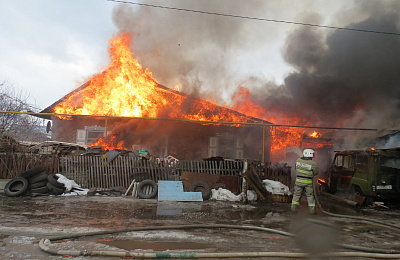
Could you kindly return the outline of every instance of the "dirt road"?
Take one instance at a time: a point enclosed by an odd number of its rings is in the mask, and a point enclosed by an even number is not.
[[[329,216],[319,210],[317,216],[308,216],[304,207],[300,213],[294,214],[290,212],[290,203],[256,203],[244,204],[236,202],[216,201],[194,202],[159,202],[155,200],[134,199],[130,197],[92,196],[11,197],[0,195],[0,259],[58,259],[66,257],[70,259],[119,259],[114,257],[86,256],[72,257],[51,255],[41,250],[38,246],[40,239],[62,236],[70,236],[102,231],[104,234],[81,237],[62,242],[53,241],[49,247],[56,251],[61,249],[80,250],[94,250],[142,252],[195,252],[208,253],[265,252],[297,253],[304,252],[314,253],[330,251],[356,251],[334,247],[336,243],[373,249],[381,249],[387,252],[400,251],[399,232],[368,222]],[[337,213],[363,217],[394,225],[399,223],[400,214],[397,210],[387,211],[365,210],[360,212],[332,203],[328,200],[321,198],[321,202],[327,209]],[[162,227],[196,225],[198,228],[164,230]],[[160,227],[159,229],[142,231],[128,231],[140,227]],[[264,230],[246,229],[238,229],[243,226],[262,227]],[[126,231],[109,234],[104,231],[122,230]],[[296,238],[287,236],[284,232],[295,234]],[[233,228],[224,228],[220,225],[228,225]],[[274,257],[269,259],[283,259]]]

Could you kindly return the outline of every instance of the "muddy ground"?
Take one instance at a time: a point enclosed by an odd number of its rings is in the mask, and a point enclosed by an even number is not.
[[[400,230],[387,227],[359,220],[326,215],[318,208],[316,217],[308,215],[304,200],[298,214],[290,213],[290,203],[265,203],[261,202],[244,204],[238,202],[216,201],[194,202],[159,202],[155,199],[138,199],[120,196],[60,196],[38,197],[10,197],[0,194],[0,259],[122,259],[117,257],[86,256],[72,257],[67,254],[61,255],[51,255],[41,250],[38,245],[39,239],[65,236],[61,241],[53,241],[49,247],[56,251],[61,249],[84,250],[128,251],[135,252],[198,252],[213,253],[256,252],[304,252],[315,253],[329,251],[337,252],[342,251],[359,252],[347,248],[335,247],[336,243],[349,246],[357,246],[385,252],[400,252]],[[362,217],[375,220],[382,224],[386,223],[399,226],[400,213],[399,209],[364,209],[360,211],[320,196],[320,201],[325,210],[339,214]],[[158,229],[143,231],[129,231],[67,239],[68,236],[87,234],[91,232],[130,229],[138,227],[154,227]],[[235,227],[250,226],[273,229],[272,231],[247,229],[223,228],[219,225],[231,225]],[[167,226],[180,226],[183,225],[195,225],[199,228],[183,229],[161,229]],[[274,233],[273,230],[282,231],[297,234],[295,238],[282,234]],[[267,259],[289,259],[273,257]],[[251,259],[246,257],[236,259]]]

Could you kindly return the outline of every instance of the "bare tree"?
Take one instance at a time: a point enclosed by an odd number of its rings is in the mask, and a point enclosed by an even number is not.
[[[22,91],[17,90],[14,86],[7,82],[1,82],[0,87],[0,136],[3,137],[7,136],[19,141],[27,141],[40,142],[45,140],[46,136],[41,129],[41,125],[43,125],[43,119],[22,113],[20,113],[30,111],[37,112],[37,108],[27,102],[28,96],[24,95]]]

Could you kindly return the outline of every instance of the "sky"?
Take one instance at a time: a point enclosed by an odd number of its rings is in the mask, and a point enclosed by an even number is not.
[[[333,126],[400,129],[400,85],[400,36],[324,28],[237,18],[126,4],[103,0],[26,0],[10,1],[0,0],[1,11],[0,20],[0,82],[4,81],[26,92],[39,109],[44,109],[106,68],[110,60],[107,41],[122,30],[133,33],[132,50],[143,67],[149,69],[160,84],[170,87],[180,84],[181,91],[191,95],[210,98],[219,103],[229,103],[240,86],[251,90],[250,100],[263,107],[274,118],[290,117],[303,119],[299,124],[309,122],[318,126]],[[400,33],[400,0],[246,0],[192,0],[142,0],[141,3],[248,17],[369,30]]]
[[[6,81],[30,96],[29,100],[39,108],[43,109],[83,83],[94,74],[102,71],[110,61],[108,53],[108,40],[116,34],[123,26],[114,13],[117,9],[133,12],[141,8],[133,5],[124,5],[114,2],[98,0],[26,0],[10,1],[0,0],[1,11],[0,20],[0,82]],[[154,35],[138,43],[137,50],[135,48],[135,34],[132,49],[136,53],[144,49],[147,41],[163,45],[173,50],[179,55],[179,47],[186,48],[194,52],[201,47],[186,38],[198,33],[192,30],[208,30],[208,21],[213,18],[227,30],[226,40],[239,43],[225,46],[220,58],[226,61],[235,65],[227,71],[221,71],[219,77],[224,78],[232,77],[242,70],[244,77],[237,78],[234,85],[247,77],[246,73],[253,72],[260,73],[279,82],[290,69],[281,57],[280,50],[285,35],[293,26],[276,23],[249,21],[232,18],[222,18],[209,15],[148,8],[148,10],[133,15],[138,23],[131,26],[136,27],[143,26],[142,22],[149,23],[148,28],[153,27],[152,21],[157,22],[148,12],[152,12],[157,16],[161,13],[166,18],[176,16],[183,18],[179,21],[188,25],[176,24],[175,20],[171,21],[171,26],[176,26],[176,32],[169,32],[175,38],[172,42],[170,36],[161,35],[165,40]],[[303,1],[305,4],[298,4],[299,1],[276,1],[248,1],[252,4],[243,4],[239,1],[220,1],[214,6],[208,1],[142,1],[140,2],[175,7],[263,18],[295,21],[297,16],[311,7],[321,11],[338,9],[342,4],[333,5],[328,1]],[[176,73],[176,77],[165,76],[158,72],[154,76],[163,85],[170,86],[178,84],[183,76],[179,75],[179,65],[175,65],[168,73],[172,74]],[[208,60],[197,69],[195,76],[206,78],[213,61]],[[246,24],[240,36],[230,25]],[[205,39],[198,44],[207,44],[218,35],[209,35],[210,39]],[[157,45],[153,44],[154,48],[143,52],[157,52]],[[148,62],[150,71],[157,60]],[[168,19],[163,19],[164,25],[169,28]],[[245,39],[232,39],[232,37],[242,37]],[[262,9],[253,8],[258,4]],[[174,63],[172,56],[169,64]],[[191,46],[181,46],[186,43]],[[168,62],[162,59],[163,64]],[[205,53],[199,52],[199,56]],[[213,31],[218,34],[219,30]],[[139,60],[143,62],[139,55]]]

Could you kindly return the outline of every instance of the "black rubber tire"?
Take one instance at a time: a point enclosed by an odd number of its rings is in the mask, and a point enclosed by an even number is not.
[[[47,181],[48,176],[45,172],[44,170],[42,173],[29,178],[28,179],[29,183],[32,184],[46,180]]]
[[[200,181],[196,182],[195,182],[190,186],[189,191],[192,192],[201,192],[202,194],[203,200],[207,200],[210,199],[212,193],[211,190],[210,186],[207,183]]]
[[[57,181],[59,177],[54,174],[50,174],[47,179],[49,183],[50,183],[55,187],[61,189],[65,189],[65,185],[64,184]]]
[[[139,197],[139,198],[146,199],[150,199],[156,197],[156,196],[158,192],[158,187],[156,183],[152,180],[146,180],[139,182],[139,183],[137,187],[137,193]],[[145,192],[149,190],[147,189],[150,189],[150,192]],[[151,188],[148,188],[149,187]]]
[[[18,177],[13,179],[6,184],[4,188],[4,191],[6,195],[12,197],[21,196],[25,194],[29,189],[29,183],[27,179],[22,177]]]
[[[39,166],[34,167],[26,171],[21,173],[20,176],[27,179],[36,175],[46,170],[46,169],[43,165],[39,165]]]
[[[42,187],[46,187],[48,182],[47,180],[48,179],[44,180],[30,184],[30,189],[36,189]]]
[[[31,189],[30,192],[31,190],[31,194],[46,194],[50,192],[50,191],[47,186],[47,185],[42,187]]]
[[[47,188],[49,189],[52,194],[56,195],[60,195],[64,193],[65,189],[66,188],[61,188],[55,187],[52,183],[48,182],[47,184]]]

